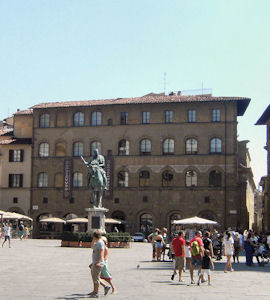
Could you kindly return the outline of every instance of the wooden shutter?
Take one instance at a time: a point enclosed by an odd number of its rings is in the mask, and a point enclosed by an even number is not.
[[[23,174],[20,174],[20,185],[18,186],[23,187]]]
[[[23,162],[24,160],[24,151],[22,148],[20,151],[20,162]]]
[[[9,150],[9,162],[13,162],[13,150]]]
[[[12,187],[12,174],[9,174],[9,187]]]

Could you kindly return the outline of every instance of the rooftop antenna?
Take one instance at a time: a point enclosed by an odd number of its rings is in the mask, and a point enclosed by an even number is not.
[[[167,75],[165,71],[164,74],[164,79],[163,77],[164,81],[164,95],[166,95],[166,77]]]

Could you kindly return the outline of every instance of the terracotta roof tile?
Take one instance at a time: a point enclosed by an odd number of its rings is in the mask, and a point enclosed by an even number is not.
[[[29,115],[33,114],[33,110],[32,109],[29,109],[25,110],[20,110],[14,113],[14,115]]]
[[[30,138],[10,138],[12,139],[8,139],[0,141],[0,145],[18,144],[32,144],[32,139]]]
[[[13,129],[0,129],[0,136],[13,136]]]
[[[148,104],[174,103],[197,102],[220,102],[235,101],[239,102],[238,113],[240,116],[244,113],[250,101],[250,98],[240,97],[213,97],[212,95],[194,96],[182,96],[174,95],[170,96],[164,95],[158,96],[150,94],[142,97],[130,98],[121,98],[111,99],[97,100],[75,101],[58,102],[54,102],[40,103],[30,108],[35,109],[58,108],[71,107],[93,106],[114,105],[140,104]]]

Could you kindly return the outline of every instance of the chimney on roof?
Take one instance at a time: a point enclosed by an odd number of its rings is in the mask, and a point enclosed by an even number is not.
[[[182,94],[181,90],[180,92],[179,90],[177,93],[177,96],[181,96]]]
[[[21,111],[19,110],[21,109],[17,109],[17,112]]]
[[[169,96],[174,96],[176,94],[172,91],[173,92],[169,93]]]

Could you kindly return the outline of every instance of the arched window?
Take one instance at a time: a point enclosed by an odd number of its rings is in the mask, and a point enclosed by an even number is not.
[[[166,172],[165,170],[162,174],[162,185],[163,187],[167,187],[172,185],[173,176],[172,172],[166,170]]]
[[[50,115],[48,114],[42,114],[41,116],[40,114],[39,123],[39,127],[42,128],[49,128],[50,126]]]
[[[187,139],[186,142],[186,154],[197,154],[198,149],[197,148],[197,140],[193,138],[189,138],[191,139]]]
[[[91,114],[91,125],[94,126],[101,126],[102,124],[102,113],[97,111],[93,112]]]
[[[63,174],[61,173],[56,173],[55,176],[55,187],[58,188],[59,188],[63,187]]]
[[[64,143],[60,143],[62,142],[58,143],[55,146],[55,155],[58,156],[66,156],[66,144]]]
[[[98,149],[100,155],[102,153],[101,150],[101,143],[97,141],[93,141],[90,146],[90,156],[94,157],[93,156],[94,154],[94,150],[97,149]]]
[[[147,236],[153,232],[153,224],[152,215],[145,213],[140,216],[140,232],[144,233],[146,237]]]
[[[213,138],[212,140],[211,138],[210,145],[210,153],[221,153],[222,151],[222,143],[221,139],[217,138]]]
[[[73,120],[73,126],[75,127],[79,127],[84,126],[84,113],[80,112],[76,112],[74,115]]]
[[[217,171],[218,170],[214,170],[210,172],[209,177],[209,185],[212,186],[217,187],[221,187],[221,172]]]
[[[149,186],[150,182],[150,173],[147,171],[141,171],[139,174],[139,186],[142,187]]]
[[[118,148],[118,155],[129,155],[129,141],[128,141],[124,139],[123,139],[119,141]]]
[[[49,144],[47,143],[41,143],[39,146],[39,156],[42,157],[48,157],[49,155]]]
[[[73,145],[73,156],[82,156],[83,154],[83,143],[79,142],[75,142]]]
[[[195,171],[191,170],[189,171],[187,171],[186,174],[186,186],[188,187],[197,186],[197,173]]]
[[[174,140],[172,139],[165,139],[163,143],[163,154],[174,154]]]
[[[38,187],[48,187],[48,174],[44,172],[40,173],[38,175]]]
[[[83,183],[83,177],[82,173],[78,172],[74,172],[76,173],[73,173],[73,187],[82,187]]]
[[[143,139],[142,141],[141,139],[140,146],[140,151],[141,155],[147,155],[151,154],[151,141],[148,139]]]
[[[120,171],[118,174],[118,186],[121,187],[128,187],[128,172],[124,171]]]

